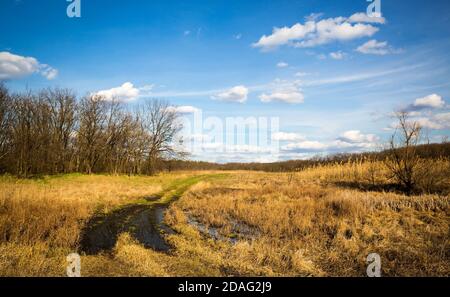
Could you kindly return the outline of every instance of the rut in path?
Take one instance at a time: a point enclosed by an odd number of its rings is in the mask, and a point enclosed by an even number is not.
[[[105,251],[109,251],[113,249],[120,233],[127,232],[145,247],[154,249],[160,251],[167,251],[171,248],[164,239],[163,233],[174,233],[171,229],[163,223],[164,213],[170,203],[180,197],[189,187],[203,179],[206,176],[196,176],[176,182],[165,191],[152,197],[145,198],[145,203],[138,203],[126,205],[118,209],[106,214],[99,214],[92,217],[87,223],[81,232],[80,251],[90,255]]]

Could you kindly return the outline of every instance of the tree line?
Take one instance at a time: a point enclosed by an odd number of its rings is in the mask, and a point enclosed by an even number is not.
[[[118,100],[109,100],[92,94],[79,98],[69,89],[50,88],[34,92],[11,93],[4,84],[0,84],[0,172],[26,177],[41,174],[53,174],[77,172],[85,173],[140,174],[153,174],[159,169],[163,160],[178,158],[183,154],[176,142],[176,136],[182,127],[177,123],[178,114],[171,109],[166,101],[158,100],[149,100],[131,110]]]

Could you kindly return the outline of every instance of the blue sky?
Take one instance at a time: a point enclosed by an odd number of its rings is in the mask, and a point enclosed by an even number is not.
[[[202,109],[203,117],[279,117],[279,126],[270,138],[279,142],[279,149],[276,153],[252,148],[248,142],[240,146],[236,152],[196,151],[192,158],[221,162],[232,161],[270,161],[280,159],[305,158],[320,154],[378,149],[392,132],[392,110],[410,109],[415,120],[420,121],[434,142],[450,135],[450,57],[450,2],[445,0],[432,2],[381,0],[381,17],[369,19],[366,13],[368,2],[362,0],[318,1],[127,1],[81,0],[81,18],[69,18],[65,12],[69,2],[64,1],[0,0],[0,79],[5,79],[12,90],[37,89],[50,86],[73,88],[80,95],[100,91],[107,96],[120,96],[129,106],[154,97],[168,99],[171,104],[184,107],[185,117],[193,119],[189,111]],[[209,131],[190,132],[199,137]]]

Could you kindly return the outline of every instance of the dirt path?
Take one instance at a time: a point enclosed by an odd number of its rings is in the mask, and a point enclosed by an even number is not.
[[[169,234],[173,232],[170,228],[163,223],[164,213],[170,203],[179,198],[191,186],[203,180],[215,178],[223,176],[223,174],[212,174],[208,175],[201,175],[178,180],[174,182],[166,189],[160,193],[150,197],[145,198],[138,202],[126,205],[107,214],[99,214],[92,217],[87,223],[82,231],[80,243],[80,251],[89,254],[96,254],[103,251],[108,251],[113,249],[120,233],[127,232],[131,234],[134,238],[146,247],[161,251],[167,251],[171,248],[164,240],[163,233]]]

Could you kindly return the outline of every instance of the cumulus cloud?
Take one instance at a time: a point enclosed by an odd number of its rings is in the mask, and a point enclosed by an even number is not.
[[[446,107],[446,103],[442,97],[439,95],[434,93],[424,97],[418,98],[414,100],[415,101],[404,108],[400,110],[408,113],[410,117],[414,117],[422,115],[423,110],[424,111],[429,111],[435,109],[441,109]]]
[[[272,134],[272,140],[285,141],[300,141],[305,139],[305,137],[304,136],[297,133],[278,132]]]
[[[27,57],[13,54],[9,52],[0,52],[0,79],[15,79],[24,77],[30,75],[34,73],[38,73],[50,80],[54,79],[58,75],[58,71],[50,66],[46,64],[41,64],[36,58],[32,57]]]
[[[373,20],[373,18],[362,18],[360,15],[356,14],[349,18],[341,17],[331,18],[320,20],[316,17],[307,19],[305,23],[297,23],[290,27],[274,28],[271,35],[264,35],[256,42],[251,46],[260,48],[264,51],[275,49],[280,46],[286,45],[303,48],[312,47],[329,43],[335,41],[346,41],[364,37],[369,37],[375,34],[380,29],[368,23],[375,23],[382,24],[381,19]]]
[[[381,55],[385,55],[395,53],[399,53],[402,51],[398,49],[395,49],[389,46],[387,41],[381,42],[378,41],[374,39],[368,41],[362,45],[357,48],[356,51],[365,54]]]
[[[284,68],[289,66],[289,64],[285,62],[282,62],[282,61],[276,64],[278,65],[275,65],[279,68]]]
[[[276,48],[279,46],[287,44],[295,40],[301,39],[306,37],[310,33],[314,32],[316,26],[315,21],[309,21],[304,24],[297,23],[291,27],[287,27],[279,28],[275,27],[272,32],[270,36],[263,35],[258,42],[254,43],[253,46],[261,48],[264,50],[268,50]]]
[[[432,94],[430,95],[416,99],[413,104],[414,107],[421,108],[442,108],[445,106],[445,102],[442,97],[436,94]]]
[[[139,89],[134,87],[134,85],[130,82],[126,82],[120,86],[105,90],[102,90],[95,93],[95,95],[101,97],[105,100],[111,101],[112,100],[126,101],[130,101],[134,100],[138,98],[140,94],[140,90]]]
[[[275,80],[275,82],[272,86],[272,91],[269,93],[262,93],[259,97],[262,102],[269,102],[276,101],[289,103],[293,104],[302,103],[304,102],[304,96],[299,86],[300,82],[296,81],[292,82],[280,80]]]
[[[217,94],[211,97],[212,99],[226,101],[243,103],[247,100],[249,89],[242,85],[240,85],[232,88],[223,92]]]
[[[366,14],[368,13],[359,12],[361,13],[356,13],[351,16],[347,19],[348,22],[353,23],[370,23],[385,24],[386,21],[384,17],[380,16],[376,16],[370,17]]]
[[[331,58],[337,60],[341,60],[345,57],[345,53],[341,51],[336,51],[338,52],[332,52],[329,54]]]
[[[408,113],[410,123],[411,122],[416,122],[422,127],[434,130],[450,129],[450,112],[447,111],[449,107],[441,96],[437,94],[430,94],[430,95],[423,97],[415,99],[413,103],[409,104],[406,108],[401,109],[400,111]],[[394,121],[387,129],[392,130],[398,128],[398,124]]]

